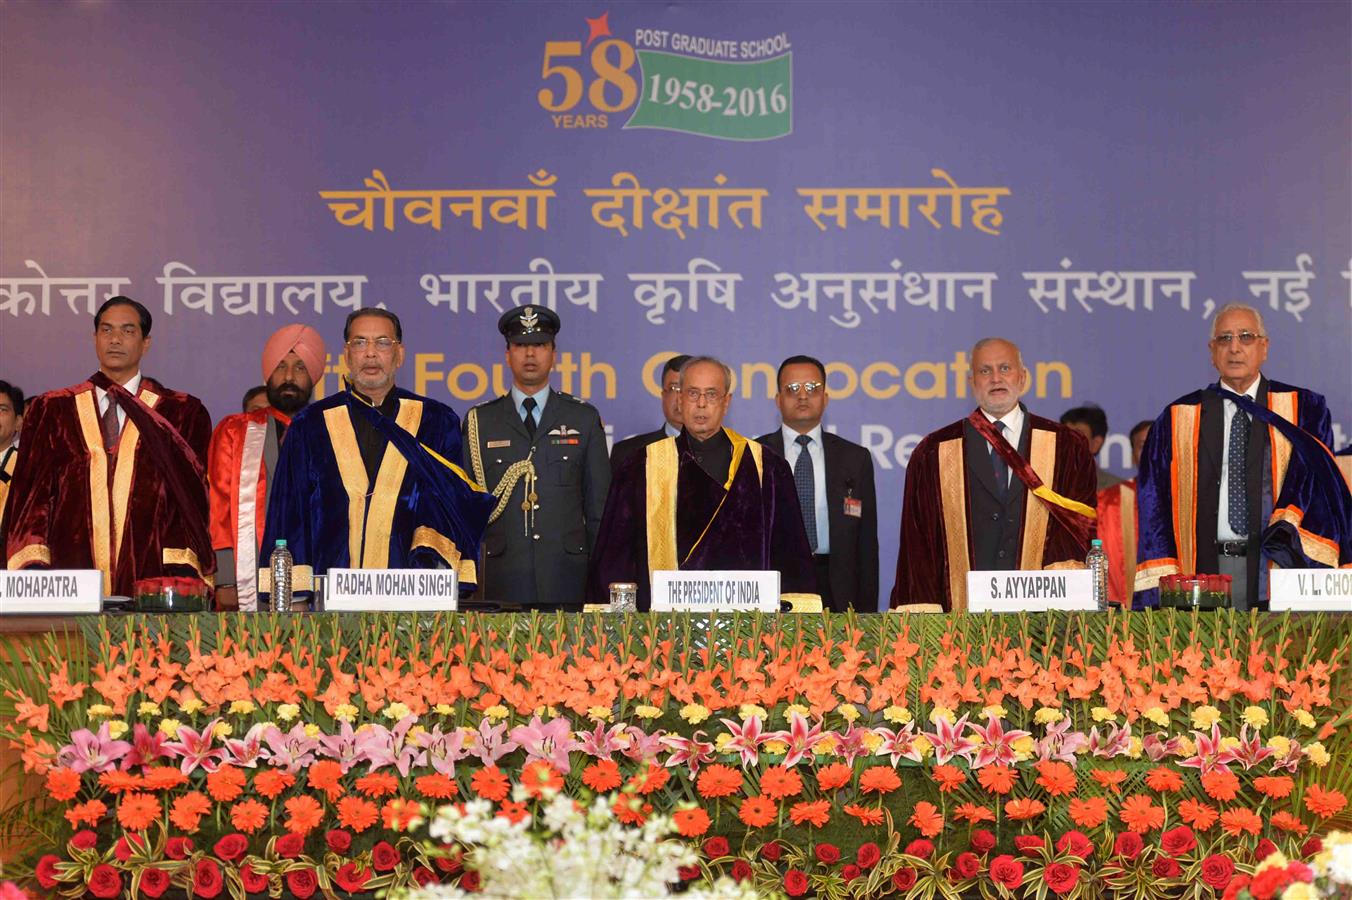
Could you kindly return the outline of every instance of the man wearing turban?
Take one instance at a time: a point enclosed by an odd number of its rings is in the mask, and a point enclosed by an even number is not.
[[[295,322],[278,329],[266,343],[261,357],[268,405],[258,410],[228,416],[216,426],[209,449],[210,531],[217,569],[216,609],[224,610],[240,609],[248,611],[257,609],[257,579],[268,498],[268,486],[273,478],[283,439],[292,417],[310,402],[315,386],[323,376],[326,358],[324,343],[316,329]]]

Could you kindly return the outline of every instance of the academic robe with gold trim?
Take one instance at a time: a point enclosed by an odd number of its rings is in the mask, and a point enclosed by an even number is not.
[[[926,435],[911,454],[906,473],[896,575],[890,605],[938,603],[948,612],[967,611],[966,577],[978,564],[977,542],[986,542],[995,529],[1013,528],[1017,535],[1011,551],[990,567],[1029,570],[1082,565],[1088,550],[1087,538],[1068,529],[1049,511],[1047,502],[1030,493],[1016,475],[1010,475],[1008,502],[1015,523],[1004,522],[1008,516],[991,505],[997,502],[989,443],[964,419]],[[1029,413],[1025,408],[1024,426],[1018,451],[1050,490],[1093,511],[1096,501],[1096,472],[1085,438],[1057,422]]]
[[[0,534],[3,534],[4,511],[9,489],[17,463],[18,445],[11,445],[10,447],[0,452]],[[4,553],[0,551],[0,568],[4,568]],[[1,550],[4,545],[0,545]]]
[[[472,593],[477,583],[476,556],[495,499],[477,488],[463,472],[446,464],[461,457],[461,427],[459,417],[446,404],[394,387],[399,406],[393,423],[442,460],[411,461],[392,441],[387,443],[373,485],[369,482],[356,435],[355,416],[369,414],[347,389],[311,404],[296,415],[286,433],[269,497],[260,564],[264,569],[277,539],[285,539],[294,561],[293,587],[307,591],[311,576],[336,568],[457,568],[462,594]],[[268,579],[264,579],[259,592],[267,592]]]
[[[1116,483],[1098,492],[1097,509],[1097,532],[1108,560],[1108,599],[1127,608],[1131,606],[1136,567],[1137,527],[1136,483],[1134,478]]]
[[[159,431],[143,433],[128,413],[116,450],[111,456],[104,450],[94,385],[88,381],[36,397],[25,416],[22,446],[6,506],[3,543],[9,568],[100,569],[105,595],[133,595],[136,580],[193,574],[210,582],[215,565],[206,525],[208,506],[204,461],[211,432],[210,417],[198,399],[143,376],[136,398],[173,427],[194,453],[193,460],[177,459],[181,445]],[[184,479],[186,494],[182,501],[170,482],[169,469],[193,474]]]
[[[266,459],[269,443],[277,444],[277,424],[290,425],[291,417],[270,407],[231,415],[219,422],[213,432],[208,453],[208,469],[210,500],[210,533],[218,564],[218,584],[235,585],[240,610],[251,611],[257,608],[257,572],[264,529],[267,504],[268,475]]]
[[[650,608],[652,570],[779,570],[782,593],[816,593],[816,575],[790,468],[784,458],[725,428],[734,448],[729,478],[721,484],[703,470],[691,452],[687,433],[653,442],[626,460],[613,475],[589,569],[587,601],[606,604],[611,582],[636,582],[638,608]]]

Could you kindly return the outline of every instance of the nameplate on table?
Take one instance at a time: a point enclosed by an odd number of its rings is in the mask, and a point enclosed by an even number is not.
[[[1307,611],[1352,612],[1352,569],[1319,568],[1315,569],[1272,569],[1270,573],[1270,589],[1269,594],[1271,611]]]
[[[1091,574],[1088,569],[1067,569],[1063,570],[1019,570],[969,571],[967,575],[968,607],[969,612],[990,612],[994,613],[1060,611],[1096,611],[1097,607],[1093,596]]]
[[[101,611],[102,589],[102,574],[96,570],[36,570],[0,571],[0,614],[56,614],[97,613]]]
[[[459,590],[457,571],[451,569],[439,570],[417,569],[347,569],[335,568],[329,570],[325,586],[324,611],[397,611],[404,612],[427,611],[454,611],[458,608]]]
[[[653,571],[652,576],[651,609],[655,611],[708,612],[743,611],[777,612],[779,608],[780,588],[780,575],[779,571],[737,570],[720,570],[716,571]]]

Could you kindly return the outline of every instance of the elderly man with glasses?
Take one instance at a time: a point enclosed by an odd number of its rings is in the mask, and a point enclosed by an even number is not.
[[[694,356],[680,370],[682,431],[679,435],[654,442],[632,456],[614,472],[588,577],[588,600],[606,602],[612,582],[636,583],[639,609],[649,609],[651,572],[666,570],[779,570],[782,592],[816,593],[816,574],[794,486],[793,473],[783,458],[722,425],[731,400],[731,371],[722,362],[707,356]]]
[[[1269,563],[1287,567],[1338,566],[1349,561],[1352,500],[1327,449],[1331,442],[1331,420],[1323,395],[1268,379],[1261,371],[1270,345],[1260,312],[1244,304],[1228,304],[1213,319],[1209,348],[1219,381],[1172,402],[1156,420],[1143,447],[1138,480],[1139,539],[1135,607],[1157,607],[1159,578],[1176,574],[1220,574],[1232,576],[1232,602],[1237,609],[1267,608]]]

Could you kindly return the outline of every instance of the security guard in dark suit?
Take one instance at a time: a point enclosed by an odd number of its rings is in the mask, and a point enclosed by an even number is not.
[[[464,464],[479,484],[499,498],[484,538],[478,600],[487,603],[534,608],[581,610],[590,553],[596,537],[610,481],[606,439],[598,411],[588,403],[548,387],[555,356],[555,337],[562,325],[557,314],[545,307],[527,306],[510,310],[499,319],[498,328],[507,340],[505,358],[514,378],[510,393],[472,408],[465,417]]]

